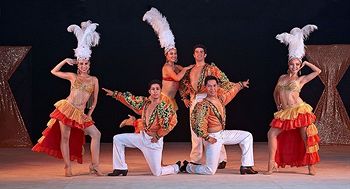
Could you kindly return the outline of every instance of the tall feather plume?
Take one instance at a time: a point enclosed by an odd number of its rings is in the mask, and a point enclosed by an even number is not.
[[[175,48],[175,41],[174,36],[166,19],[156,8],[151,8],[150,10],[145,13],[143,17],[143,21],[147,21],[152,27],[155,32],[158,36],[160,43],[161,48],[164,48],[165,52],[165,53],[170,50],[170,49]]]
[[[73,32],[77,38],[78,42],[78,45],[76,49],[74,49],[75,53],[75,56],[79,59],[89,59],[91,56],[92,51],[90,49],[91,45],[93,47],[97,45],[98,45],[100,37],[98,33],[95,30],[98,25],[97,23],[93,23],[89,20],[81,23],[81,28],[77,25],[71,25],[67,28],[68,32]]]
[[[276,37],[276,39],[288,46],[289,55],[289,61],[294,58],[298,58],[301,62],[301,60],[305,55],[305,49],[304,40],[308,37],[310,33],[317,29],[317,25],[306,25],[301,29],[296,27],[291,30],[290,33],[286,33],[278,34]]]

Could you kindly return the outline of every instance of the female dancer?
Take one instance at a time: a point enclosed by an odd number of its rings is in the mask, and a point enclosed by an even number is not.
[[[164,53],[166,60],[162,68],[162,100],[163,100],[172,105],[175,111],[179,109],[175,100],[175,96],[178,90],[179,86],[179,82],[185,74],[187,70],[191,69],[195,65],[192,65],[185,67],[176,64],[177,62],[177,50],[175,46],[174,36],[171,31],[168,22],[156,8],[152,8],[144,14],[143,20],[148,22],[153,28],[158,35],[160,43],[162,48],[164,48]],[[136,120],[134,116],[129,116],[129,118],[123,121],[120,125],[120,127],[127,125],[133,125],[135,128],[135,132],[139,132],[142,126],[142,122],[140,120]]]
[[[100,138],[101,134],[94,124],[94,122],[91,117],[97,102],[99,87],[97,78],[89,75],[90,65],[89,57],[91,53],[90,46],[79,46],[86,44],[86,41],[92,41],[91,46],[98,45],[99,37],[95,30],[97,24],[93,24],[89,21],[81,23],[82,28],[76,25],[72,25],[68,27],[68,31],[74,31],[76,34],[80,32],[84,33],[83,38],[77,37],[80,42],[77,49],[75,49],[75,54],[77,60],[66,58],[54,67],[51,71],[52,74],[63,79],[69,80],[71,84],[69,96],[65,99],[55,103],[56,108],[50,115],[50,120],[47,125],[48,126],[44,131],[42,136],[32,150],[38,152],[44,152],[59,159],[63,158],[65,165],[65,176],[69,177],[73,175],[71,169],[71,161],[77,160],[78,163],[82,163],[83,144],[85,143],[85,134],[91,135],[91,155],[92,162],[90,166],[90,173],[94,173],[99,176],[103,175],[99,169]],[[70,72],[62,72],[61,68],[66,64],[72,65],[77,64],[77,74]],[[87,114],[83,113],[85,109],[90,97],[92,97],[92,104]]]
[[[269,160],[268,165],[268,171],[265,173],[269,175],[278,167],[285,167],[286,165],[295,166],[308,166],[310,176],[316,174],[314,165],[319,162],[318,147],[319,138],[316,126],[314,124],[316,118],[312,111],[312,107],[303,101],[299,96],[302,88],[304,85],[319,75],[321,71],[318,67],[306,61],[302,63],[301,59],[304,55],[304,48],[303,39],[312,31],[318,27],[312,25],[308,25],[301,29],[297,28],[292,29],[291,34],[284,33],[276,36],[281,42],[289,44],[289,58],[287,74],[281,75],[274,90],[274,98],[278,111],[274,114],[274,118],[270,125],[271,127],[268,133]],[[312,71],[312,73],[306,75],[298,76],[299,71],[305,66],[308,66]]]

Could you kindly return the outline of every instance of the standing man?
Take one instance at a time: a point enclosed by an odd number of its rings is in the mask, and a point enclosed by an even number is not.
[[[233,86],[230,82],[225,74],[216,66],[212,63],[211,65],[205,62],[205,59],[207,55],[207,50],[205,46],[201,44],[198,44],[193,47],[193,56],[196,63],[194,67],[188,71],[186,73],[180,83],[180,87],[179,91],[183,101],[186,107],[190,109],[190,116],[194,107],[197,103],[202,101],[206,96],[206,91],[204,83],[204,79],[208,76],[212,75],[218,78],[221,87],[220,92],[226,91],[230,90]],[[195,164],[200,164],[201,162],[203,151],[203,140],[199,137],[191,129],[191,137],[192,147],[190,155],[190,161]],[[220,157],[219,169],[225,168],[227,160],[226,152],[224,146],[223,146],[221,150]]]
[[[161,82],[157,80],[152,80],[149,85],[149,97],[135,96],[128,92],[123,92],[113,91],[103,88],[107,96],[111,96],[142,116],[143,127],[140,133],[127,133],[115,135],[113,138],[113,172],[108,174],[108,176],[117,176],[121,175],[126,176],[128,171],[128,167],[125,161],[125,147],[136,148],[141,150],[150,168],[153,175],[158,176],[178,173],[181,163],[179,160],[176,164],[161,167],[161,163],[163,146],[163,137],[169,133],[174,128],[177,123],[177,119],[175,111],[172,106],[161,99]]]
[[[254,164],[253,151],[253,139],[252,134],[246,131],[236,130],[224,130],[225,128],[226,116],[225,107],[236,95],[239,91],[245,87],[248,88],[249,80],[237,83],[232,83],[233,87],[225,93],[219,96],[218,94],[219,82],[217,78],[213,76],[207,76],[205,79],[205,84],[207,91],[207,97],[196,104],[191,114],[191,121],[192,129],[197,136],[205,140],[204,145],[206,149],[206,163],[203,165],[196,165],[192,163],[188,163],[185,159],[181,171],[190,173],[212,175],[216,173],[219,161],[220,151],[223,145],[230,145],[239,144],[242,151],[241,165],[240,170],[240,174],[257,174],[258,172],[253,169]]]

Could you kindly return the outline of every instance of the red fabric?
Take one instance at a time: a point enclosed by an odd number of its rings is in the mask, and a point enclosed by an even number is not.
[[[63,124],[68,126],[72,128],[84,129],[89,126],[93,125],[94,123],[93,121],[89,121],[85,122],[82,124],[80,124],[74,120],[67,117],[57,109],[55,109],[50,115],[50,117],[58,120],[62,122]]]
[[[277,140],[277,149],[275,157],[275,161],[279,167],[285,167],[286,165],[295,166],[303,166],[315,164],[321,160],[317,151],[312,153],[306,153],[305,143],[301,136],[299,128],[306,127],[314,123],[316,118],[314,114],[310,113],[306,113],[304,114],[298,114],[297,118],[293,120],[282,120],[277,118],[273,119],[270,125],[271,127],[278,128],[282,129],[282,132],[278,135]],[[307,146],[313,146],[319,143],[320,140],[318,135],[316,135],[307,137]]]
[[[303,114],[298,114],[297,118],[293,120],[283,120],[276,118],[271,121],[270,126],[275,128],[279,128],[283,130],[289,130],[307,126],[310,125],[315,122],[316,118],[316,117],[314,114],[310,113],[307,113]]]
[[[60,147],[61,137],[59,122],[60,120],[64,124],[71,127],[70,137],[69,141],[70,159],[72,161],[77,161],[78,163],[82,163],[83,147],[85,143],[85,137],[84,132],[81,128],[85,128],[89,126],[93,125],[93,121],[86,122],[83,124],[79,124],[73,120],[70,119],[56,109],[50,115],[51,118],[58,119],[51,127],[47,127],[42,133],[45,138],[39,143],[34,146],[32,150],[36,152],[43,152],[49,155],[59,159],[63,159]]]
[[[301,138],[300,131],[299,129],[292,129],[294,130],[282,131],[277,138],[277,149],[275,157],[275,161],[279,167],[284,167],[287,165],[300,167],[298,166],[304,166],[312,164],[315,164],[320,161],[320,158],[317,152],[311,153],[306,153],[305,145],[303,139]],[[318,142],[320,138],[316,135],[308,138],[314,138],[312,139],[318,138]]]

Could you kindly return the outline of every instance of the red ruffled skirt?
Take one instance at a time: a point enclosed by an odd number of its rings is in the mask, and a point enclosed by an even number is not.
[[[301,102],[298,106],[279,111],[274,114],[274,118],[270,124],[271,127],[278,128],[283,131],[278,135],[277,140],[277,149],[275,157],[275,161],[279,167],[285,167],[286,165],[295,166],[303,166],[315,164],[321,160],[318,153],[319,148],[318,144],[320,140],[318,134],[317,128],[314,124],[316,117],[312,112],[312,107],[304,102]],[[305,127],[306,127],[306,133],[307,137],[306,146],[299,129]]]
[[[82,163],[83,150],[83,146],[85,143],[85,135],[83,129],[84,129],[94,124],[93,120],[89,119],[85,120],[81,117],[84,112],[76,108],[72,105],[66,100],[61,100],[57,102],[53,105],[57,108],[50,114],[50,118],[51,118],[47,124],[47,128],[42,132],[43,136],[39,139],[37,144],[32,148],[33,151],[38,152],[42,152],[46,153],[51,156],[61,159],[63,159],[60,147],[61,137],[59,122],[67,126],[71,127],[70,137],[69,140],[70,160],[72,161],[76,160],[78,163]]]

